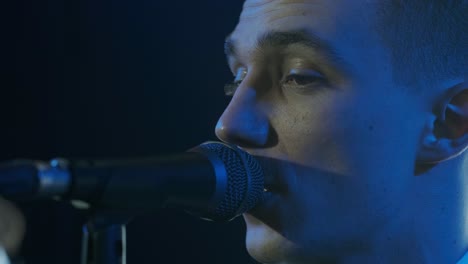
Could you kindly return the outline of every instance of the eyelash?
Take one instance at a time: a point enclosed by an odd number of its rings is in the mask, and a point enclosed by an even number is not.
[[[306,83],[308,84],[296,84],[294,88],[300,89],[304,89],[308,88],[313,84],[317,82],[321,83],[325,83],[326,81],[324,77],[306,75],[302,74],[289,74],[279,82],[282,87],[289,86],[286,82],[291,80],[295,78],[297,83],[297,79],[301,78],[305,79],[309,79],[310,82]],[[242,80],[236,80],[236,81],[228,83],[224,85],[224,91],[226,96],[233,96],[239,85],[241,84]]]
[[[239,81],[235,81],[228,83],[227,82],[224,86],[224,92],[226,96],[233,96],[235,92],[239,86],[241,84],[242,80],[237,80]]]

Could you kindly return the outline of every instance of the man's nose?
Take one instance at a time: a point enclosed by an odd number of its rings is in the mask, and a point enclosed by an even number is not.
[[[222,141],[244,147],[258,147],[265,146],[269,140],[270,128],[269,120],[266,114],[267,110],[259,100],[256,90],[248,88],[237,91],[226,109],[218,121],[215,132],[218,138]]]

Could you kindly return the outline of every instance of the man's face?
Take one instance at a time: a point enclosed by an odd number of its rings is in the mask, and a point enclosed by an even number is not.
[[[229,105],[218,122],[216,133],[221,140],[236,144],[253,155],[274,159],[273,168],[266,176],[267,187],[270,191],[263,202],[244,216],[247,226],[247,247],[250,254],[260,262],[271,263],[297,263],[343,257],[350,252],[359,254],[371,249],[376,239],[392,239],[389,230],[407,221],[405,205],[413,179],[415,157],[422,123],[420,116],[423,110],[420,103],[413,94],[393,85],[390,59],[372,26],[375,22],[375,8],[370,1],[322,0],[246,0],[238,26],[228,39],[226,46],[229,64],[237,82],[241,81]],[[385,229],[387,237],[378,236]]]

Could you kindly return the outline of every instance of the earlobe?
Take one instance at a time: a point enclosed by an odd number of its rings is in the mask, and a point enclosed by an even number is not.
[[[448,89],[438,101],[436,106],[427,121],[420,145],[417,158],[417,163],[434,164],[447,160],[457,156],[466,150],[468,146],[468,86],[464,83],[460,83]]]

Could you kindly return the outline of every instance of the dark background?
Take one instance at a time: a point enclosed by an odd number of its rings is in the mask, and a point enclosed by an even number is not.
[[[237,1],[82,0],[78,1],[62,0],[14,0],[0,4],[1,30],[0,72],[1,76],[0,117],[0,159],[28,158],[46,160],[57,156],[76,158],[113,158],[150,156],[183,151],[204,141],[215,139],[214,129],[217,119],[229,101],[223,92],[223,83],[233,80],[224,59],[223,48],[224,37],[235,27],[242,3]],[[246,252],[244,242],[245,231],[242,218],[226,224],[206,222],[180,212],[161,210],[153,214],[136,218],[128,226],[128,263],[209,263],[240,264],[255,263]],[[19,204],[27,219],[27,233],[20,254],[27,264],[46,263],[79,263],[81,226],[87,218],[67,205],[50,202],[42,202],[34,204]]]

